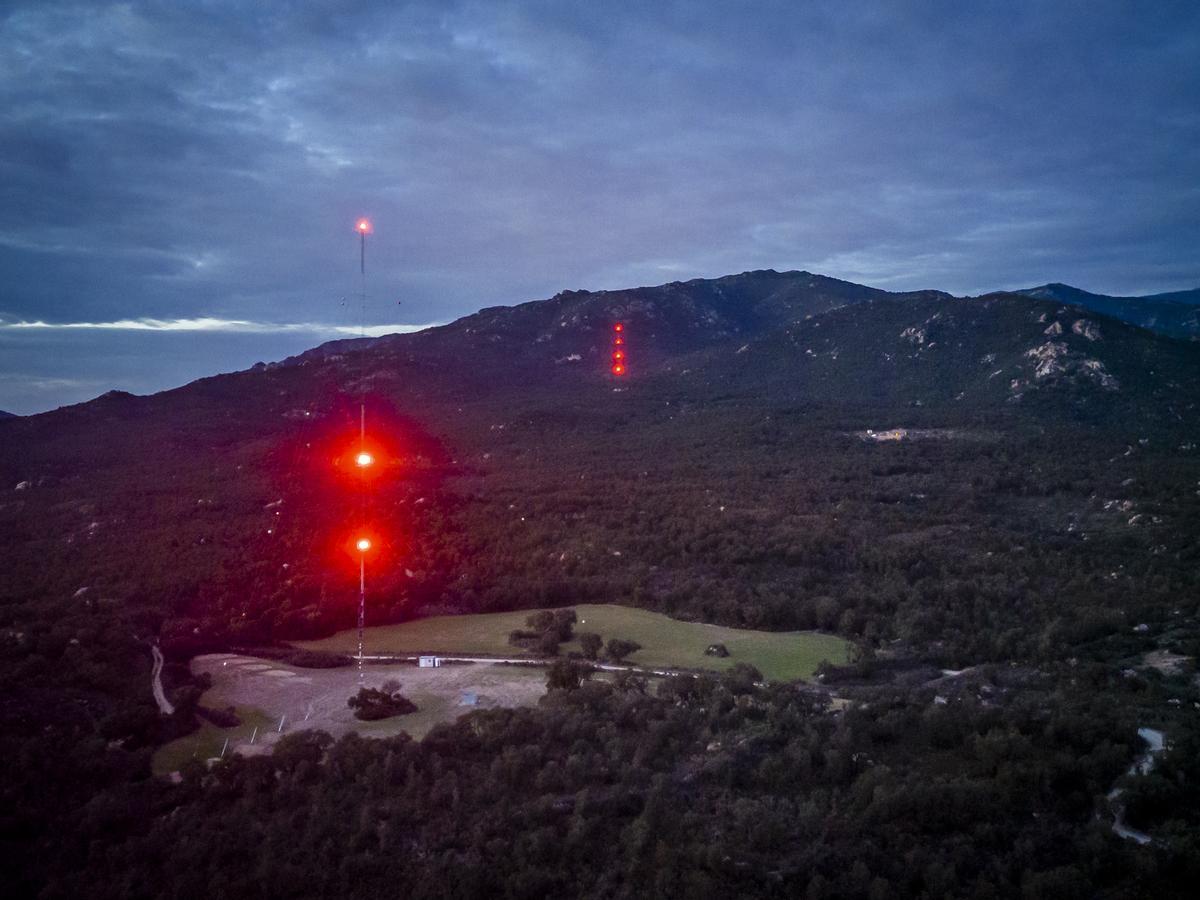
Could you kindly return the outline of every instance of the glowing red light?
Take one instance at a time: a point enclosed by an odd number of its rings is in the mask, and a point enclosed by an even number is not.
[[[613,375],[618,376],[624,375],[625,371],[625,367],[619,363],[612,366],[612,371]]]
[[[396,474],[404,465],[405,447],[395,440],[395,435],[385,433],[384,427],[380,425],[377,434],[360,435],[357,427],[353,428],[353,433],[330,437],[321,453],[332,472],[342,478],[351,479],[354,485],[361,486]]]
[[[357,231],[364,234],[370,233],[372,229],[370,221],[365,218],[361,218],[356,224]]]
[[[623,332],[623,324],[618,322],[613,325],[613,330],[616,332]]]
[[[616,337],[614,340],[614,345],[619,346],[624,344],[624,341],[622,337]]]
[[[369,521],[360,521],[352,524],[347,522],[347,529],[342,531],[340,539],[329,549],[338,551],[336,558],[338,565],[348,561],[356,571],[360,564],[391,555],[397,546],[392,536],[378,529]]]
[[[620,362],[624,360],[625,356],[623,351],[618,350],[612,353],[612,358],[614,362]]]

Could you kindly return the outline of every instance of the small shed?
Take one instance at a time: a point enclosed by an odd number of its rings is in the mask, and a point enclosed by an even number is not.
[[[420,656],[418,662],[420,668],[432,668],[441,667],[442,661],[440,657],[432,656]]]

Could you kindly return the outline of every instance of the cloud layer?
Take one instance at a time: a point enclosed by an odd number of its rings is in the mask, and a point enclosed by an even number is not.
[[[223,319],[211,317],[159,319],[148,318],[124,319],[106,322],[46,322],[41,320],[27,321],[0,322],[0,330],[22,331],[26,329],[53,330],[99,330],[165,332],[214,332],[252,334],[268,334],[301,333],[315,335],[357,336],[374,337],[396,333],[411,333],[440,323],[431,323],[423,325],[400,324],[363,326],[333,325],[317,323],[273,323]]]
[[[357,324],[358,248],[352,222],[363,213],[376,220],[367,248],[369,321],[444,321],[486,305],[548,296],[559,289],[620,287],[767,267],[802,268],[897,289],[936,287],[962,293],[1060,280],[1103,292],[1133,294],[1200,285],[1200,8],[1194,2],[804,3],[321,2],[273,4],[29,0],[0,11],[0,317],[9,322],[115,323],[139,320]]]

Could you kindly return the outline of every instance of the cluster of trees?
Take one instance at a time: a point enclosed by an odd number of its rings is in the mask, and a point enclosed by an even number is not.
[[[605,642],[602,636],[593,632],[574,633],[574,626],[578,619],[575,609],[566,608],[555,610],[542,610],[527,616],[525,629],[516,629],[509,633],[509,643],[524,650],[532,650],[547,656],[557,656],[560,650],[560,645],[577,638],[583,658],[592,662],[600,659],[602,654],[608,661],[621,662],[642,647],[637,641],[614,637]]]
[[[416,712],[419,707],[401,693],[401,686],[398,681],[388,680],[379,688],[361,687],[357,693],[348,699],[347,704],[354,712],[355,717],[364,721],[375,721]]]
[[[560,644],[570,641],[574,636],[573,628],[578,619],[575,609],[560,609],[558,610],[542,610],[527,617],[526,622],[527,630],[518,629],[511,632],[508,639],[513,646],[542,653],[547,656],[554,656],[558,654]]]

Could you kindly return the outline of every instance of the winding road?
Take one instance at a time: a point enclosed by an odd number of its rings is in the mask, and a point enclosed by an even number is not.
[[[1139,736],[1147,745],[1147,750],[1138,757],[1128,771],[1128,774],[1148,774],[1154,767],[1160,754],[1164,751],[1165,741],[1163,731],[1144,727],[1138,729]],[[1120,837],[1132,840],[1143,845],[1151,843],[1153,839],[1150,835],[1129,827],[1124,820],[1124,809],[1119,799],[1124,790],[1115,787],[1108,793],[1107,798],[1113,806],[1115,815],[1112,825],[1113,831]]]
[[[168,716],[174,714],[176,708],[166,698],[161,679],[161,674],[164,664],[164,657],[157,645],[152,643],[151,648],[154,662],[152,672],[151,686],[154,698],[161,713]]]

